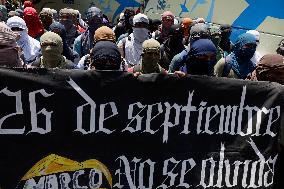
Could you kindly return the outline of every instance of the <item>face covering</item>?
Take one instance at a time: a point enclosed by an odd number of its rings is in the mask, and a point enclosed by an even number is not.
[[[246,61],[250,60],[253,56],[256,50],[255,48],[251,49],[253,48],[242,48],[239,52],[238,54],[238,58],[242,60],[246,60]],[[242,61],[238,62],[241,63],[242,63]]]
[[[63,61],[61,54],[58,49],[57,47],[45,46],[46,47],[42,47],[43,63],[45,68],[52,68],[59,67],[61,63],[62,59]]]
[[[142,43],[149,38],[149,30],[145,28],[133,28],[133,33],[135,40],[139,42],[140,43]]]
[[[64,25],[66,30],[70,29],[72,27],[73,23],[73,21],[71,20],[60,20],[60,23]]]
[[[220,43],[221,39],[219,36],[214,36],[212,37],[211,38],[212,43],[213,42],[216,47],[218,47]]]

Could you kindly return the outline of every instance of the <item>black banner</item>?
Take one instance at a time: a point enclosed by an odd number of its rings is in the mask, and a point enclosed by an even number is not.
[[[131,74],[120,72],[72,71],[39,69],[29,70],[17,70],[0,69],[0,145],[1,149],[0,160],[0,185],[2,189],[70,189],[111,188],[141,189],[194,188],[274,188],[281,175],[276,169],[276,164],[279,160],[278,149],[278,142],[283,114],[283,88],[280,84],[265,82],[255,82],[199,76],[190,76],[181,78],[171,75],[154,74],[135,77]]]

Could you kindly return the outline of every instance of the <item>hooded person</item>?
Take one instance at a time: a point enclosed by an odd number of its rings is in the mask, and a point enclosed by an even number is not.
[[[190,33],[190,29],[193,24],[193,20],[190,18],[185,18],[182,20],[182,24],[181,25],[183,29],[184,41],[183,40],[184,45],[188,45],[189,41]]]
[[[57,34],[53,32],[46,32],[45,34],[41,36],[40,41],[42,51],[42,55],[40,59],[40,67],[45,68],[59,68],[63,69],[68,68],[68,66],[65,58],[62,54],[63,50],[63,43],[61,37]]]
[[[221,39],[221,31],[219,26],[215,25],[211,25],[209,28],[210,36],[212,42],[213,42],[217,49],[217,54],[216,58],[218,62],[221,58],[222,58],[226,56],[227,56],[224,52],[219,46]]]
[[[113,28],[114,34],[115,32],[116,39],[118,39],[121,35],[126,33],[127,31],[126,32],[125,22],[125,18],[124,13],[121,13],[119,17],[117,25]]]
[[[215,46],[211,40],[209,39],[198,39],[192,43],[188,56],[187,60],[184,62],[185,64],[181,69],[181,71],[187,74],[198,75],[203,75],[214,76],[214,67],[217,61],[216,60],[217,50]]]
[[[39,15],[41,21],[45,30],[48,31],[49,31],[49,28],[50,26],[53,22],[53,14],[50,8],[43,8]]]
[[[115,43],[115,34],[112,29],[106,26],[103,26],[99,28],[95,31],[94,40],[94,46],[97,42],[102,41],[109,41]],[[88,69],[91,61],[90,60],[90,54],[87,54],[82,57],[77,66],[78,69]]]
[[[21,9],[16,9],[15,12],[19,14],[17,15],[22,18],[23,18],[24,14],[24,11]]]
[[[176,71],[180,70],[180,69],[184,64],[184,63],[188,57],[188,54],[191,47],[191,44],[197,40],[202,39],[210,39],[210,33],[207,25],[202,23],[197,23],[199,24],[195,24],[191,27],[190,32],[189,44],[188,44],[187,48],[178,54],[174,56],[169,66],[169,70],[167,70],[171,73],[173,73]]]
[[[249,30],[245,33],[249,33],[255,36],[256,40],[257,48],[260,43],[260,33],[258,31],[254,30]],[[256,49],[254,56],[251,58],[251,60],[254,64],[256,66],[260,60],[262,56]]]
[[[7,14],[7,9],[4,5],[0,5],[0,21],[2,22],[6,22],[7,21],[8,13]]]
[[[78,26],[78,31],[81,33],[83,33],[87,30],[88,26],[84,21],[81,16],[81,12],[80,14],[79,10],[74,10],[75,18],[74,18],[76,22],[77,28]]]
[[[69,47],[72,48],[73,48],[74,42],[75,40],[80,34],[75,25],[73,18],[73,9],[68,8],[64,8],[59,11],[59,22],[65,26],[66,32],[66,39]]]
[[[266,54],[268,55],[264,55],[260,60],[259,63],[256,68],[252,73],[247,79],[253,81],[266,81],[277,82],[283,85],[284,85],[284,57],[280,55],[276,54]]]
[[[1,22],[0,23],[0,47],[1,45],[0,54],[0,66],[15,67],[20,67],[22,66],[22,62],[19,56],[19,49],[16,42],[16,36],[14,33],[5,23]]]
[[[174,56],[178,54],[184,50],[185,48],[185,46],[183,44],[183,30],[181,25],[177,24],[171,26],[169,34],[169,38],[161,45],[161,60],[160,64],[164,69],[168,70],[169,68],[169,66]]]
[[[39,39],[42,34],[44,33],[44,28],[36,10],[35,9],[31,7],[28,7],[24,9],[24,19],[26,24],[28,28],[28,34],[32,37],[36,39]]]
[[[221,77],[225,77],[241,79],[245,79],[255,68],[255,66],[251,59],[255,53],[257,44],[256,43],[256,39],[254,35],[247,33],[243,33],[245,34],[239,35],[237,40],[235,45],[234,45],[231,53],[226,57],[219,60],[215,67],[215,72],[216,76]]]
[[[86,15],[87,23],[89,27],[88,28],[84,33],[77,37],[74,43],[74,47],[73,50],[77,52],[80,56],[81,57],[89,53],[92,48],[93,48],[94,38],[95,31],[100,27],[103,26],[103,16],[102,12],[99,8],[95,7],[91,7],[87,10]]]
[[[142,45],[142,57],[140,63],[131,68],[128,69],[128,72],[134,73],[138,72],[143,74],[158,73],[166,73],[166,70],[162,68],[159,64],[161,55],[160,54],[160,44],[157,40],[150,38],[152,39],[145,40]]]
[[[148,31],[149,20],[147,16],[143,14],[139,13],[140,14],[135,15],[133,19],[133,25],[134,23],[133,29],[133,33],[121,40],[118,44],[121,54],[124,57],[126,62],[128,66],[133,66],[139,63],[141,59],[142,48],[142,44],[145,40],[149,39],[149,29]]]
[[[284,56],[284,39],[282,39],[278,45],[277,50],[276,48],[276,53],[281,55]]]
[[[174,14],[170,11],[166,11],[162,14],[161,18],[162,22],[161,26],[160,31],[155,32],[154,37],[152,37],[160,42],[160,44],[161,44],[168,39],[170,30],[170,28],[173,24],[174,26]]]
[[[41,52],[40,42],[28,35],[28,30],[27,26],[25,22],[22,18],[15,16],[13,17],[12,17],[7,20],[7,24],[11,29],[14,33],[16,33],[18,37],[17,42],[17,43],[20,47],[23,53],[24,57],[24,61],[26,64],[30,64],[35,61],[40,56]]]
[[[121,64],[121,56],[118,48],[116,44],[110,41],[98,41],[94,46],[94,47],[91,51],[90,58],[91,62],[89,68],[89,69],[96,70],[104,70],[113,71],[120,70]]]
[[[230,40],[230,38],[232,31],[231,25],[227,24],[224,24],[220,26],[221,34],[221,38],[220,45],[219,45],[221,49],[229,54],[231,52],[233,44]]]
[[[63,51],[62,55],[66,57],[66,59],[70,60],[71,61],[75,64],[77,64],[79,62],[80,58],[78,54],[69,47],[66,38],[66,31],[64,25],[58,22],[55,22],[50,25],[49,31],[56,33],[62,38],[63,46]]]
[[[32,7],[33,8],[34,7],[32,2],[28,0],[27,0],[25,1],[24,2],[24,9],[28,7]]]
[[[53,9],[51,9],[51,10],[53,14],[53,20],[57,22],[59,21],[59,16],[57,10]]]

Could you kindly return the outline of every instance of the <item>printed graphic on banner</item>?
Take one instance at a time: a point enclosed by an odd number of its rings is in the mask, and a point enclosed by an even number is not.
[[[16,188],[20,189],[37,188],[47,189],[70,188],[74,189],[81,188],[111,188],[112,184],[112,177],[107,167],[102,163],[94,159],[83,161],[85,162],[78,162],[53,154],[46,157],[34,165],[22,179],[18,187]]]

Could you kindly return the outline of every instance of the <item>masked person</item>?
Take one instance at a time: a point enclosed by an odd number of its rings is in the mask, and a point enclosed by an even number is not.
[[[28,30],[27,26],[25,22],[22,18],[15,16],[13,17],[12,17],[7,20],[7,24],[11,29],[17,36],[17,43],[20,47],[23,53],[23,59],[26,64],[31,64],[41,55],[41,51],[40,42],[28,35]]]
[[[166,73],[166,70],[162,68],[159,64],[161,55],[160,52],[160,44],[157,40],[153,39],[147,39],[149,40],[145,40],[142,45],[142,57],[140,63],[128,69],[128,72],[135,73],[147,74],[154,73]]]
[[[212,25],[209,27],[210,37],[212,41],[216,47],[217,49],[217,53],[216,58],[218,62],[221,58],[222,58],[226,56],[227,56],[224,52],[219,46],[221,39],[221,31],[219,26],[215,25]]]
[[[235,45],[233,47],[232,53],[231,53],[226,57],[219,60],[215,67],[215,72],[216,76],[221,77],[225,77],[241,79],[245,79],[255,68],[255,66],[251,59],[255,53],[257,44],[256,43],[256,39],[254,35],[247,33],[243,33],[245,34],[239,35]]]
[[[57,22],[59,21],[59,16],[57,10],[53,9],[51,9],[51,10],[53,14],[53,20]]]
[[[24,9],[28,7],[32,7],[33,8],[34,7],[32,2],[28,0],[27,0],[25,1],[24,2]]]
[[[126,9],[124,12],[125,22],[124,20],[124,25],[122,26],[118,26],[117,29],[118,31],[121,30],[120,32],[122,33],[117,39],[117,45],[120,41],[120,40],[128,36],[132,33],[133,33],[133,19],[135,15],[135,11],[131,9]],[[118,33],[117,35],[119,35]]]
[[[260,60],[259,63],[256,68],[252,73],[247,79],[253,81],[266,81],[277,82],[283,85],[284,85],[284,57],[280,55],[274,54],[266,54],[268,55],[264,55]]]
[[[233,45],[233,44],[230,40],[231,32],[232,34],[232,29],[230,25],[228,24],[224,24],[220,26],[221,34],[221,38],[220,45],[219,45],[222,50],[228,54],[231,52]]]
[[[121,56],[118,48],[116,44],[110,41],[98,41],[94,46],[94,47],[91,52],[90,56],[91,62],[89,68],[89,69],[94,70],[104,70],[113,71],[120,70],[121,64]]]
[[[24,19],[26,24],[28,28],[28,32],[29,36],[33,37],[35,39],[39,39],[40,37],[44,32],[44,28],[41,21],[40,20],[36,10],[35,9],[31,7],[28,7],[24,9]]]
[[[1,45],[0,54],[0,66],[15,67],[21,67],[23,63],[22,62],[19,56],[19,49],[16,42],[16,36],[14,33],[5,23],[1,22],[0,23],[0,47]]]
[[[155,32],[153,36],[153,38],[159,41],[160,43],[161,44],[165,42],[168,38],[169,36],[170,28],[173,24],[174,26],[174,15],[173,13],[169,11],[165,11],[162,15],[161,21],[162,19],[162,24],[160,30],[160,31]]]
[[[139,13],[140,14],[135,15],[133,19],[133,25],[134,23],[133,29],[133,33],[123,39],[119,42],[118,46],[122,55],[125,59],[126,62],[128,66],[133,66],[139,63],[141,59],[142,48],[142,44],[145,40],[149,39],[149,32],[148,27],[149,21],[147,16],[143,14]]]
[[[180,70],[180,69],[184,64],[184,63],[188,58],[188,54],[191,47],[191,44],[200,39],[210,39],[210,33],[207,25],[202,23],[197,23],[199,24],[195,24],[191,27],[190,32],[189,44],[188,44],[187,48],[178,54],[174,56],[169,66],[169,73],[173,73],[176,71]]]
[[[73,9],[66,8],[59,10],[59,22],[65,26],[66,32],[66,37],[67,43],[70,48],[73,48],[74,42],[75,40],[80,34],[76,27],[74,22],[73,21]]]
[[[171,26],[169,34],[169,38],[161,45],[161,60],[160,64],[164,69],[168,70],[169,68],[169,66],[174,56],[178,54],[184,50],[185,48],[185,46],[183,44],[183,33],[182,26],[178,24]]]
[[[183,33],[184,37],[183,43],[184,45],[188,45],[189,41],[190,33],[190,29],[193,24],[193,20],[190,18],[185,18],[182,20],[182,24],[181,25],[183,29]]]
[[[103,26],[99,28],[95,31],[94,40],[94,44],[95,44],[100,41],[109,41],[113,43],[115,43],[115,34],[112,29],[106,26]],[[90,62],[91,58],[90,53],[82,57],[77,66],[78,69],[89,69]],[[122,68],[122,70],[125,70],[125,68]],[[124,64],[121,65],[124,66]]]
[[[40,41],[42,51],[42,55],[40,59],[39,66],[39,67],[46,68],[59,68],[63,69],[72,68],[72,65],[69,65],[66,60],[66,58],[62,55],[63,49],[63,43],[61,37],[57,34],[53,32],[46,32],[45,34],[41,36]]]
[[[62,55],[66,57],[67,60],[69,60],[75,64],[77,64],[79,62],[80,58],[78,54],[74,51],[73,50],[73,49],[68,46],[66,38],[66,31],[64,25],[58,22],[55,22],[50,25],[49,31],[56,33],[62,38],[63,46],[63,51]]]
[[[41,21],[45,30],[48,31],[49,31],[49,28],[50,26],[53,22],[53,14],[50,8],[43,8],[39,15]]]
[[[102,12],[99,8],[95,7],[90,7],[87,11],[86,13],[87,23],[89,27],[88,28],[84,33],[77,37],[74,43],[74,47],[73,50],[75,51],[82,57],[90,52],[90,51],[93,47],[95,30],[96,31],[99,27],[103,26],[103,21]]]
[[[259,46],[260,42],[260,33],[258,31],[254,30],[249,30],[245,33],[249,33],[255,36],[256,40],[257,47]],[[259,51],[256,50],[253,57],[252,56],[251,60],[254,64],[256,66],[260,60],[262,56],[259,52]]]
[[[7,13],[7,9],[4,5],[0,5],[0,21],[2,22],[6,22],[7,20],[8,14]]]
[[[24,15],[24,11],[20,9],[16,9],[15,12],[19,14],[17,16],[21,17],[22,19]]]
[[[214,76],[214,67],[217,61],[216,60],[217,49],[213,43],[210,39],[198,39],[192,43],[190,50],[188,54],[188,58],[185,60],[184,65],[180,70],[185,73],[187,74],[198,75],[203,75]]]

